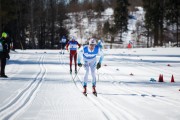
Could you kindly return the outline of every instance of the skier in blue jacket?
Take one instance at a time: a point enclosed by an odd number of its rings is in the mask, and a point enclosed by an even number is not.
[[[81,60],[83,57],[83,61],[84,67],[86,71],[85,75],[84,76],[83,86],[84,90],[84,91],[82,92],[86,94],[87,90],[86,90],[88,78],[89,70],[90,67],[92,78],[92,90],[93,94],[97,94],[96,89],[96,77],[95,73],[96,67],[98,70],[101,66],[101,64],[103,60],[104,55],[103,54],[102,49],[100,49],[100,47],[96,44],[96,40],[93,38],[89,40],[89,45],[84,46],[79,52],[78,55],[78,66],[81,67],[82,65]],[[100,57],[97,64],[97,55],[100,55]]]
[[[64,54],[65,50],[65,47],[67,40],[65,36],[64,36],[60,39],[60,43],[61,47],[60,45],[61,49],[61,52],[59,53]]]

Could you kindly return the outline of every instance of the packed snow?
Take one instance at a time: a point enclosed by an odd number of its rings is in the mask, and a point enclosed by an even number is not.
[[[10,52],[11,59],[7,62],[6,73],[9,78],[0,78],[0,119],[5,120],[9,119],[12,120],[86,120],[171,120],[179,120],[180,116],[180,73],[179,75],[180,67],[180,52],[179,48],[147,48],[137,49],[131,48],[133,49],[104,49],[105,56],[101,67],[97,72],[97,97],[92,94],[91,81],[91,75],[89,75],[88,90],[87,97],[82,94],[83,87],[82,86],[83,76],[85,72],[84,67],[78,68],[78,75],[76,76],[73,70],[73,75],[69,75],[69,53],[60,54],[58,50],[18,50]],[[158,82],[160,73],[161,75],[162,73],[164,82]],[[171,83],[172,75],[174,76],[174,82]]]

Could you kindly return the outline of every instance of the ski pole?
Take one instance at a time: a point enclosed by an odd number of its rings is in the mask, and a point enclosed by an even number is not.
[[[99,73],[97,69],[98,79],[99,82]]]
[[[81,67],[80,66],[77,72],[77,73],[73,79],[73,81],[74,81],[76,77],[79,72]]]

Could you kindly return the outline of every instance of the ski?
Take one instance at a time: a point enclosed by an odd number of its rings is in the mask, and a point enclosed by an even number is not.
[[[93,92],[93,95],[97,97],[97,92]]]
[[[83,95],[87,97],[87,93],[84,93],[83,91]]]

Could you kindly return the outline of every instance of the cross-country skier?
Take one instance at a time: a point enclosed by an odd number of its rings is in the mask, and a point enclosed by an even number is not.
[[[74,57],[75,71],[76,75],[77,73],[77,52],[78,46],[80,49],[81,46],[75,39],[73,36],[72,38],[66,45],[66,49],[67,51],[69,46],[70,52],[70,73],[72,73],[72,61]]]
[[[66,43],[67,40],[65,36],[64,36],[60,39],[60,43],[61,47],[60,45],[61,49],[61,54],[64,54]]]
[[[96,90],[96,77],[95,73],[96,67],[98,70],[101,66],[102,61],[104,56],[102,50],[97,44],[96,46],[96,40],[93,38],[89,40],[89,45],[84,46],[79,52],[78,55],[78,66],[80,67],[82,66],[81,61],[82,57],[83,59],[84,65],[85,71],[86,69],[86,72],[84,76],[83,86],[84,90],[83,92],[85,95],[87,91],[86,90],[88,78],[89,70],[90,67],[92,78],[92,90],[93,94],[97,95]],[[100,55],[100,59],[98,60],[98,64],[97,62],[97,58],[96,60],[97,55]]]

